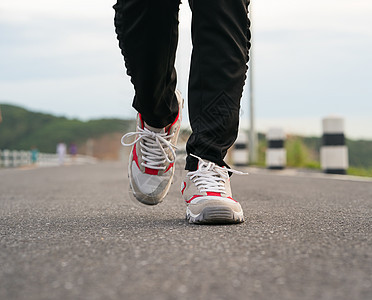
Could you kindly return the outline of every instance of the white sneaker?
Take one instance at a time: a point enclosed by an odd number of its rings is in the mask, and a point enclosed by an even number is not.
[[[175,162],[176,156],[175,151],[182,118],[182,112],[183,100],[179,91],[176,91],[176,95],[179,105],[179,110],[178,115],[173,123],[165,128],[155,128],[148,125],[142,119],[141,114],[138,114],[137,121],[137,131],[128,133],[122,137],[121,142],[123,146],[133,146],[129,159],[128,168],[128,174],[131,190],[136,199],[141,202],[148,205],[155,205],[161,202],[168,192],[171,184],[175,169]],[[137,136],[134,141],[130,143],[125,143],[125,139],[133,135]]]
[[[219,166],[214,163],[191,154],[199,160],[198,165],[198,169],[187,173],[185,181],[182,182],[181,189],[182,194],[187,206],[186,213],[186,217],[189,223],[207,224],[240,223],[244,221],[243,211],[240,204],[232,198],[230,183],[230,178],[228,172],[239,174],[248,174]]]

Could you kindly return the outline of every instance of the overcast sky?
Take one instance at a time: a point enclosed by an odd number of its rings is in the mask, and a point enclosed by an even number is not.
[[[264,132],[271,126],[281,126],[289,133],[320,134],[322,117],[332,114],[345,117],[347,136],[355,138],[372,138],[372,1],[368,0],[253,0],[253,48],[257,128]],[[34,110],[83,119],[106,117],[135,117],[135,112],[131,107],[133,89],[126,75],[113,27],[113,1],[101,0],[33,0],[1,0],[0,8],[0,103],[16,104]],[[180,39],[177,66],[179,73],[179,90],[186,95],[188,65],[191,48],[189,25],[191,16],[186,0],[180,11]],[[242,100],[242,125],[246,124],[248,116],[248,100],[245,93]],[[186,108],[183,116],[186,122],[188,117]]]

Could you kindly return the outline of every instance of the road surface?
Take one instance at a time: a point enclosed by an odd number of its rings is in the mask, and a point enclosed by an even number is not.
[[[130,196],[125,164],[117,162],[45,168],[0,170],[0,299],[202,299],[355,299],[372,299],[372,182],[315,178],[311,176],[271,172],[255,172],[247,176],[232,176],[234,197],[240,201],[245,213],[245,223],[240,225],[210,226],[190,225],[185,222],[185,206],[179,194],[179,188],[184,172],[179,168],[169,196],[159,206],[147,207],[138,203]]]

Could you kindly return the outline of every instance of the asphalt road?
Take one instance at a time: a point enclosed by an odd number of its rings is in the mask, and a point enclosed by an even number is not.
[[[177,171],[174,185],[165,202],[155,207],[147,207],[138,203],[130,196],[124,163],[99,163],[94,165],[55,167],[34,169],[0,170],[0,299],[243,299],[372,299],[372,183],[297,176],[280,176],[276,173],[258,172],[248,176],[233,176],[234,197],[240,201],[245,212],[245,223],[240,225],[211,226],[189,225],[184,221],[185,206],[178,193],[183,171]]]

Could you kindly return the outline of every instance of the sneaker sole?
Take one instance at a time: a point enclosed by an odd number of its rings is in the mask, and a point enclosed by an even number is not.
[[[136,198],[136,200],[143,204],[151,206],[157,205],[157,204],[161,203],[169,191],[171,184],[169,184],[165,190],[164,196],[163,196],[160,198],[153,198],[143,194],[137,194],[132,186],[131,182],[130,184],[130,190],[135,198]]]
[[[235,224],[244,222],[243,212],[235,212],[230,207],[223,206],[215,207],[206,207],[202,210],[200,214],[196,215],[192,214],[189,208],[187,208],[186,213],[186,217],[187,221],[191,224]]]
[[[157,205],[157,204],[161,203],[168,193],[170,189],[173,179],[175,171],[175,169],[173,166],[172,174],[170,179],[161,196],[156,197],[152,197],[148,195],[142,193],[134,188],[132,184],[130,164],[128,162],[128,175],[130,191],[131,191],[136,200],[143,204],[151,206]],[[132,153],[131,152],[130,157],[131,158],[132,157]]]

